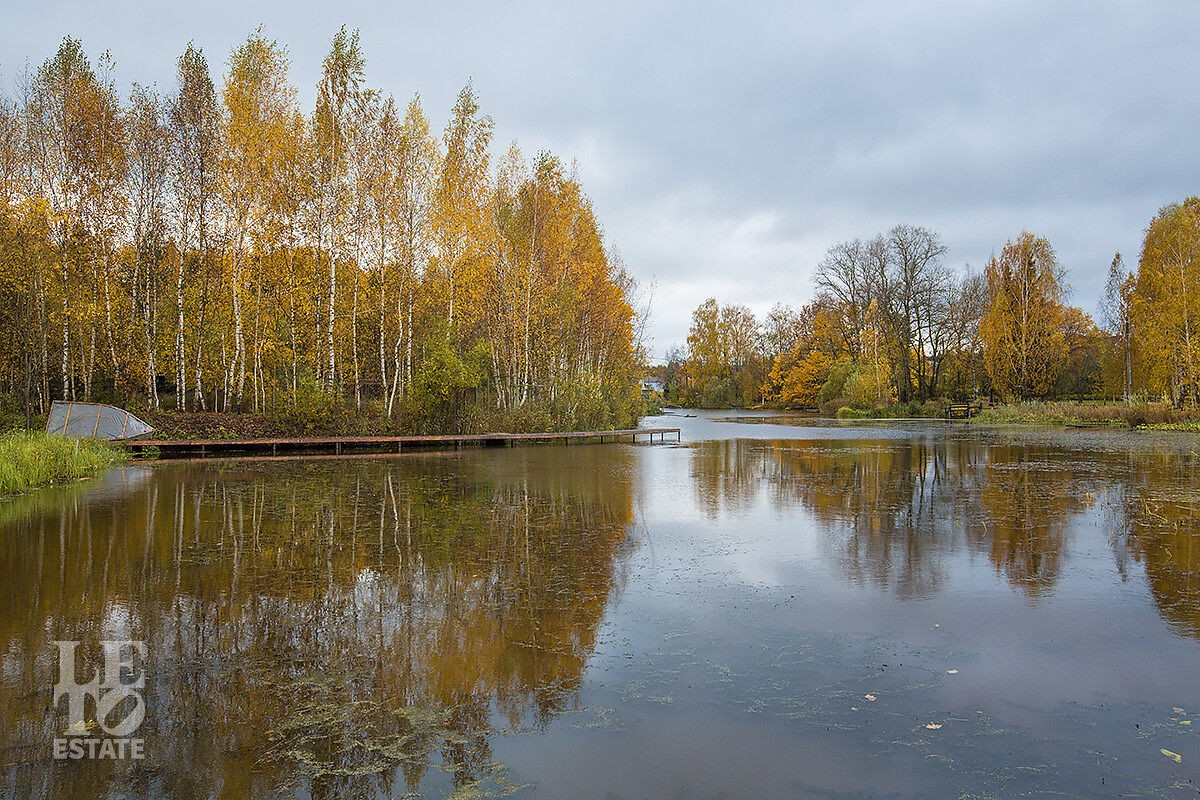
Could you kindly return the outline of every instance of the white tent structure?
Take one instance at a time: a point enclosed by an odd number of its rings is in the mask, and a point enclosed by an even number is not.
[[[93,438],[107,440],[122,440],[142,438],[153,432],[153,428],[128,412],[116,407],[97,403],[55,401],[52,405],[47,425],[47,432],[77,438]]]

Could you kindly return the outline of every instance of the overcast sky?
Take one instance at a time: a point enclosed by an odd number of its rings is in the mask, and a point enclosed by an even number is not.
[[[841,240],[872,235],[900,222],[927,226],[944,236],[950,264],[979,267],[1023,228],[1048,237],[1070,274],[1073,302],[1092,312],[1114,251],[1136,264],[1143,229],[1158,207],[1198,192],[1197,133],[1200,129],[1200,2],[945,1],[706,3],[593,2],[576,9],[569,3],[397,3],[345,0],[318,8],[295,2],[134,3],[120,2],[9,4],[0,27],[0,77],[7,92],[23,70],[50,57],[65,34],[81,37],[89,54],[112,51],[122,89],[135,81],[173,91],[175,59],[191,39],[204,49],[215,73],[223,72],[229,51],[259,25],[290,49],[293,81],[307,110],[331,36],[342,23],[361,30],[369,83],[403,100],[418,92],[439,129],[461,85],[473,79],[484,111],[495,119],[497,153],[515,138],[528,155],[547,148],[578,165],[611,244],[653,297],[649,335],[656,356],[685,339],[691,310],[709,295],[765,313],[777,300],[800,305],[812,297],[812,270],[828,247]]]

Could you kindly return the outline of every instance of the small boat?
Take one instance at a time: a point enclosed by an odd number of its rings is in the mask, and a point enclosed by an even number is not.
[[[143,438],[154,432],[154,428],[123,409],[108,405],[96,403],[64,401],[53,401],[47,423],[47,432],[77,438],[92,438],[113,441]]]

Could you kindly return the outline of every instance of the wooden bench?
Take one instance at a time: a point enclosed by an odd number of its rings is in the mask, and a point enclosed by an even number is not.
[[[951,420],[956,419],[969,419],[982,409],[982,403],[965,402],[961,403],[950,403],[947,409],[947,419]]]

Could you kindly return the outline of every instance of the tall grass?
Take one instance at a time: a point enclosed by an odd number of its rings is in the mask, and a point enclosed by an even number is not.
[[[41,432],[19,431],[0,436],[0,495],[12,494],[36,487],[95,475],[104,469],[125,459],[122,451],[110,445],[94,440],[79,440]]]
[[[1025,402],[991,407],[974,416],[974,421],[980,423],[1061,425],[1104,425],[1116,427],[1194,430],[1200,416],[1196,410],[1177,409],[1165,404],[1143,403],[1128,405],[1117,403],[1083,403],[1068,401],[1052,402]]]

